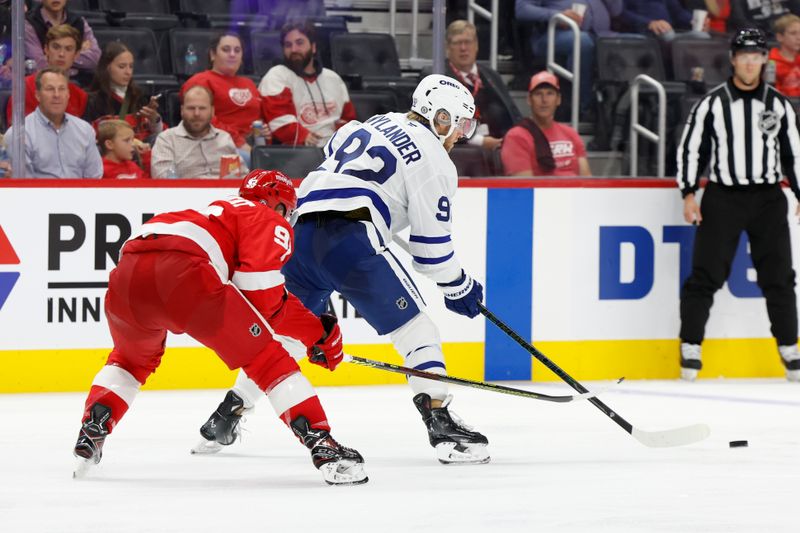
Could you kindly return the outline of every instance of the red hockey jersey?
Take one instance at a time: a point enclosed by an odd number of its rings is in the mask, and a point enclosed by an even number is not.
[[[290,258],[293,251],[293,231],[288,222],[274,210],[234,195],[224,200],[213,201],[204,211],[188,210],[157,215],[141,227],[123,246],[122,254],[158,250],[172,250],[208,258],[224,284],[229,282],[237,287],[268,323],[275,333],[300,341],[304,346],[309,347],[320,340],[324,333],[320,320],[304,307],[300,301],[285,289],[283,276],[280,271]],[[181,237],[180,239],[140,239],[150,235],[169,235]]]

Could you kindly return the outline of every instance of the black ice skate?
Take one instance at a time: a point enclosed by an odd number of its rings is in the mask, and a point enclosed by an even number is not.
[[[488,439],[468,426],[454,413],[450,413],[447,408],[453,396],[448,396],[440,408],[431,408],[431,398],[428,394],[420,393],[413,398],[414,403],[420,413],[427,428],[430,444],[435,448],[438,460],[444,464],[480,464],[489,462],[490,457],[486,448],[488,444]]]
[[[78,460],[75,468],[73,472],[73,478],[80,478],[84,476],[92,466],[98,464],[102,457],[102,450],[105,439],[109,433],[106,424],[111,415],[111,409],[99,403],[96,403],[91,407],[89,419],[82,424],[76,444],[73,453]]]
[[[205,423],[200,427],[200,433],[203,438],[191,451],[192,454],[210,454],[219,452],[222,446],[227,446],[233,444],[241,434],[240,424],[242,416],[245,411],[243,399],[230,389],[223,400]]]
[[[326,483],[330,485],[353,485],[366,483],[368,478],[363,468],[364,458],[355,450],[341,445],[325,430],[311,428],[306,418],[301,416],[291,422],[291,427],[293,431],[302,441],[305,446],[311,451],[312,461],[315,467],[320,470]]]

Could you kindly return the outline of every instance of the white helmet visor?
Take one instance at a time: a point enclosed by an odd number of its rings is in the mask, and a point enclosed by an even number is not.
[[[471,138],[473,134],[474,134],[478,124],[478,120],[474,118],[462,117],[457,121],[455,128],[459,131],[460,135],[466,138]]]

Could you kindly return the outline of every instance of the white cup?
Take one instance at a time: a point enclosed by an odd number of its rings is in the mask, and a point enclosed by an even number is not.
[[[695,32],[703,32],[708,12],[709,11],[698,9],[693,10],[692,23],[692,30]]]
[[[583,17],[585,13],[587,8],[586,4],[580,3],[573,3],[572,7],[572,11],[574,11],[578,16]]]

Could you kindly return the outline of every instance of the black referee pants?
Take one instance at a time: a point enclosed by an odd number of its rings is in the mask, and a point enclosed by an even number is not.
[[[730,188],[709,183],[702,198],[701,205],[702,222],[698,227],[694,243],[692,270],[682,288],[680,306],[681,325],[680,337],[683,342],[698,344],[702,342],[714,294],[726,282],[742,231],[746,231],[749,238],[752,258],[757,274],[757,283],[765,297],[772,333],[780,345],[795,345],[798,340],[798,322],[795,291],[795,273],[792,267],[790,236],[787,216],[788,202],[780,186],[755,186],[743,188]]]

